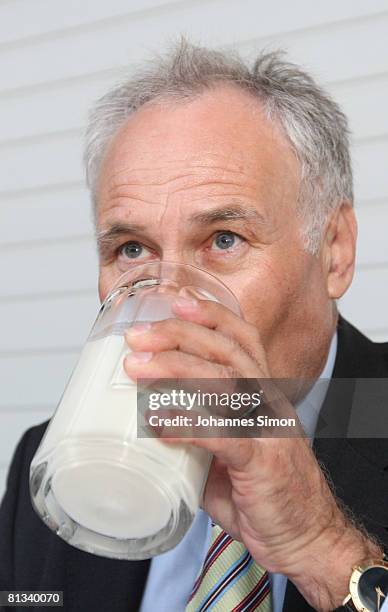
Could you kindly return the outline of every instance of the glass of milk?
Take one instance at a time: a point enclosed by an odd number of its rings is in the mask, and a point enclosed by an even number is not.
[[[174,547],[186,533],[199,507],[212,456],[205,450],[186,445],[167,446],[156,437],[137,438],[137,384],[129,378],[123,368],[123,360],[130,351],[123,334],[133,323],[174,318],[171,306],[177,295],[217,301],[241,316],[237,300],[226,286],[210,274],[192,266],[167,262],[151,262],[134,266],[119,278],[102,305],[99,313],[62,397],[30,466],[30,489],[33,506],[48,527],[73,546],[96,555],[121,559],[143,559],[162,553]]]

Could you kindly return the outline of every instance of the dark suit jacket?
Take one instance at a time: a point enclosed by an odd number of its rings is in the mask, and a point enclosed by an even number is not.
[[[69,545],[49,530],[32,508],[29,492],[29,465],[47,425],[47,422],[27,430],[16,448],[8,475],[7,488],[0,510],[0,590],[62,590],[64,594],[64,609],[68,612],[136,612],[139,607],[149,568],[149,561],[127,561],[107,559],[83,552]],[[388,439],[316,439],[314,446],[317,457],[326,467],[335,486],[337,495],[349,507],[370,533],[387,545],[388,541]],[[338,327],[338,349],[333,378],[388,378],[388,344],[374,344],[341,318]],[[341,413],[341,425],[346,432],[352,399],[353,387],[351,382],[345,394],[338,397],[329,390],[321,414],[324,421],[333,406]],[[292,584],[288,582],[284,607],[285,612],[303,612],[312,610]],[[155,602],[156,612],[159,605]]]

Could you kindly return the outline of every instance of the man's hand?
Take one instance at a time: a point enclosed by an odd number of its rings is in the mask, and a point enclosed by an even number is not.
[[[340,605],[347,593],[351,566],[365,558],[379,556],[379,549],[351,524],[339,508],[306,438],[194,438],[168,439],[171,444],[190,444],[210,450],[214,457],[204,495],[203,507],[215,521],[234,538],[243,542],[255,560],[271,572],[278,572],[288,576],[315,609],[330,610]],[[270,373],[258,330],[221,305],[213,302],[179,299],[173,307],[178,318],[153,323],[147,328],[133,328],[127,335],[127,341],[133,352],[125,361],[126,372],[132,378],[270,378]]]

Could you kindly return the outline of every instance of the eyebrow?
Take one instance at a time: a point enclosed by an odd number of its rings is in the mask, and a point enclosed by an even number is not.
[[[255,207],[243,205],[235,204],[236,205],[213,209],[193,214],[189,218],[190,221],[202,224],[207,224],[220,221],[239,220],[256,221],[261,224],[264,224],[265,220],[263,216]]]
[[[236,204],[235,205],[207,210],[192,214],[187,221],[202,225],[206,225],[222,221],[229,221],[231,220],[256,222],[262,226],[265,222],[265,218],[252,206]],[[141,224],[131,224],[120,222],[114,222],[110,227],[96,232],[97,247],[99,252],[103,253],[114,245],[120,237],[130,234],[135,234],[146,230],[148,226]]]
[[[117,241],[121,237],[130,233],[136,233],[140,232],[145,231],[146,227],[145,225],[135,224],[130,224],[119,222],[114,222],[111,226],[106,229],[100,230],[96,232],[97,249],[101,254],[113,246]]]

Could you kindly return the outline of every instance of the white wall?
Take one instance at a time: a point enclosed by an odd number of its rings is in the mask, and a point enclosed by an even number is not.
[[[112,0],[0,0],[0,186],[1,208],[0,237],[0,389],[0,497],[12,451],[20,435],[28,426],[42,422],[52,413],[97,310],[96,259],[92,242],[88,198],[84,188],[81,161],[81,138],[88,105],[116,81],[125,70],[181,32],[195,41],[214,46],[235,45],[249,58],[260,48],[286,48],[293,60],[306,66],[333,93],[349,116],[353,133],[357,202],[360,224],[360,241],[357,273],[353,287],[342,303],[342,312],[377,340],[388,337],[388,254],[386,232],[388,220],[388,131],[387,118],[388,96],[388,0],[327,0],[323,2],[273,0],[269,3],[259,0]]]

